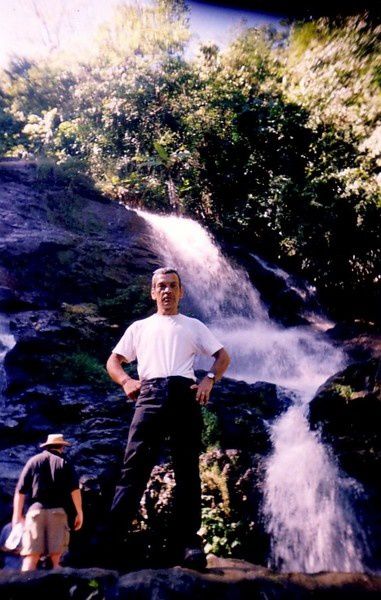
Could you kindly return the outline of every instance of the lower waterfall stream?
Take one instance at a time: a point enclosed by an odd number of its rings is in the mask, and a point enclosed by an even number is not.
[[[351,499],[362,490],[356,482],[343,475],[317,433],[310,430],[308,422],[308,405],[318,387],[332,375],[345,366],[345,358],[342,352],[331,344],[322,334],[307,326],[283,327],[270,319],[257,291],[252,285],[246,272],[225,258],[208,232],[198,223],[190,219],[174,216],[161,216],[141,211],[137,211],[151,226],[156,251],[161,258],[163,266],[170,266],[179,270],[185,289],[187,309],[210,326],[233,358],[226,376],[249,383],[265,381],[285,388],[294,399],[292,406],[269,426],[273,449],[266,461],[266,472],[264,484],[263,519],[271,540],[271,553],[269,565],[283,571],[317,572],[322,571],[364,572],[367,550],[366,537],[355,517]],[[207,368],[208,364],[201,361],[198,368]]]

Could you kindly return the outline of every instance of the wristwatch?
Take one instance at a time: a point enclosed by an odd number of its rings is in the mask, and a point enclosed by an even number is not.
[[[214,382],[212,383],[215,383],[215,379],[216,377],[215,373],[214,373],[210,371],[211,372],[209,372],[205,375]]]

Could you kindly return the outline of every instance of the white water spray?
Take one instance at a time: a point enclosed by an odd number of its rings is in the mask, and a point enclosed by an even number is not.
[[[5,315],[0,313],[0,396],[3,391],[5,386],[5,372],[3,364],[6,353],[16,344],[15,339],[9,329],[9,318]]]
[[[307,327],[284,328],[272,322],[246,272],[226,259],[206,231],[197,223],[189,219],[172,216],[160,216],[140,211],[140,215],[153,227],[156,251],[162,256],[163,264],[178,269],[183,279],[185,289],[194,311],[208,324],[231,354],[232,362],[228,373],[230,377],[249,382],[266,381],[292,390],[296,403],[269,428],[274,450],[268,458],[264,487],[264,518],[272,540],[271,565],[285,571],[364,571],[365,541],[350,504],[350,495],[354,489],[354,482],[341,476],[338,467],[316,434],[310,430],[306,416],[308,405],[316,390],[328,377],[342,368],[345,363],[343,354],[326,340],[323,335]]]
[[[8,410],[6,406],[7,402],[4,396],[4,392],[6,385],[6,375],[4,366],[4,362],[5,356],[8,351],[12,349],[16,342],[16,341],[9,329],[9,317],[1,313],[0,314],[0,414],[4,415],[8,413]]]
[[[244,314],[246,318],[254,320],[267,319],[267,312],[260,302],[259,295],[252,286],[245,271],[234,267],[227,261],[222,259],[221,253],[207,232],[202,227],[192,220],[170,216],[165,217],[140,211],[136,211],[143,217],[155,228],[157,244],[156,250],[162,255],[165,263],[171,266],[175,265],[182,274],[186,287],[187,294],[206,320],[214,320],[217,315],[226,317]]]

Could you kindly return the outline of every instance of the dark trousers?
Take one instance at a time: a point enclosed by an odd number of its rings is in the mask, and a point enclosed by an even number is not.
[[[141,498],[158,455],[160,444],[168,434],[176,483],[175,494],[175,515],[178,538],[185,545],[192,544],[201,525],[201,488],[199,470],[199,456],[201,448],[201,431],[202,427],[201,408],[195,398],[195,391],[189,388],[195,381],[181,377],[175,376],[166,378],[160,378],[143,381],[130,428],[120,481],[116,488],[111,510],[113,521],[119,531],[127,529],[138,510]]]

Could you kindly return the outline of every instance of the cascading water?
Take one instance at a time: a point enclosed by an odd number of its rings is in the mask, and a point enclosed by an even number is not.
[[[177,268],[181,274],[191,310],[208,324],[229,351],[232,361],[228,376],[248,382],[267,381],[292,391],[296,402],[269,427],[274,450],[267,459],[264,493],[263,516],[272,541],[271,565],[285,571],[315,572],[324,570],[339,571],[363,571],[366,542],[351,507],[350,496],[356,491],[354,482],[342,476],[335,462],[319,439],[318,434],[309,429],[307,417],[308,404],[319,385],[345,365],[344,355],[326,340],[323,335],[307,327],[284,328],[271,321],[245,271],[227,260],[221,253],[209,234],[197,223],[189,219],[173,216],[161,216],[137,211],[152,227],[155,241],[164,265]],[[201,362],[198,366],[207,368],[207,364]]]
[[[6,383],[6,379],[4,365],[4,359],[6,354],[15,344],[15,338],[11,333],[9,329],[9,318],[5,315],[0,313],[0,405],[2,414],[4,414],[3,406],[4,404],[4,399],[3,394]]]
[[[259,380],[271,382],[295,391],[304,396],[311,396],[319,385],[342,366],[344,360],[341,352],[325,341],[322,335],[304,327],[283,328],[271,321],[258,293],[253,287],[246,272],[237,265],[233,265],[223,256],[207,231],[194,221],[174,216],[164,216],[138,211],[155,229],[155,247],[162,256],[164,264],[176,267],[182,275],[186,294],[192,310],[208,323],[229,350],[232,360],[229,372],[230,377],[251,383]]]

